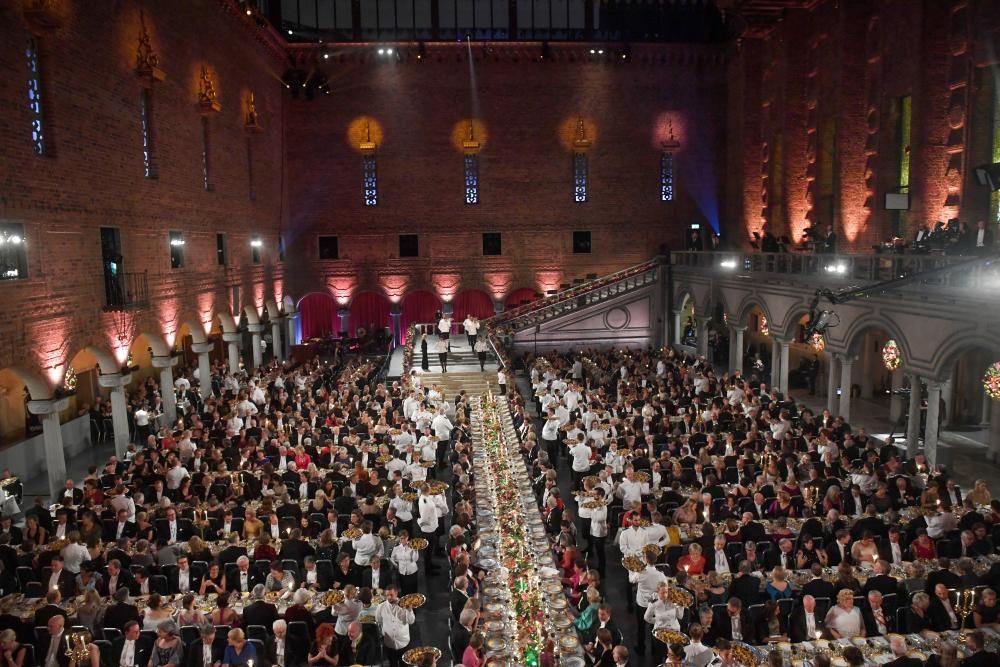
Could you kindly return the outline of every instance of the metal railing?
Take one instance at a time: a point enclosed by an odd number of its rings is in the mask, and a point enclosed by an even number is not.
[[[722,275],[751,275],[768,274],[777,278],[808,277],[820,278],[826,282],[853,284],[860,282],[880,282],[934,271],[958,264],[969,262],[971,256],[950,256],[938,254],[870,254],[848,255],[782,253],[713,252],[682,251],[670,253],[672,267],[710,271]],[[975,287],[994,288],[1000,285],[1000,271],[995,263],[988,265],[984,263],[965,269],[938,273],[916,281],[909,288],[929,286],[963,288]]]
[[[580,283],[550,296],[504,312],[485,321],[491,326],[503,326],[515,329],[524,329],[565,313],[612,298],[641,287],[654,283],[658,280],[660,260],[654,259],[617,272]]]
[[[114,273],[104,272],[104,279],[106,303],[105,310],[127,310],[145,306],[149,302],[148,281],[148,272],[124,272]]]

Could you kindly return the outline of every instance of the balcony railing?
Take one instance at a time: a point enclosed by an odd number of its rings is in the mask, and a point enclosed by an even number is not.
[[[551,296],[502,313],[487,322],[492,326],[503,326],[519,330],[533,326],[557,316],[609,299],[656,282],[659,276],[660,259],[654,259],[618,272],[591,280],[561,291]]]
[[[148,304],[149,298],[147,272],[121,272],[113,274],[105,271],[104,278],[106,304],[104,309],[108,311],[127,310],[140,308]]]
[[[928,286],[962,288],[977,287],[1000,287],[1000,269],[997,262],[984,262],[949,272],[941,270],[953,265],[968,264],[973,257],[969,256],[880,254],[846,255],[785,253],[719,252],[671,252],[671,264],[675,267],[710,271],[723,275],[767,275],[776,279],[810,277],[821,278],[824,282],[847,285],[880,282],[909,277],[916,278],[910,287],[924,287]],[[933,271],[938,272],[921,279],[916,276]]]

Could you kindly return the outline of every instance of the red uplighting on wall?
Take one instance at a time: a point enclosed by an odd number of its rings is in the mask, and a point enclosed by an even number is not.
[[[159,303],[159,321],[161,324],[163,337],[168,346],[173,347],[178,329],[179,325],[179,305],[177,299],[167,299]]]
[[[198,318],[207,336],[211,333],[214,317],[214,294],[210,292],[203,292],[197,296],[198,314]]]
[[[441,300],[446,303],[451,302],[457,293],[460,285],[461,279],[460,275],[452,273],[446,274],[436,274],[432,275],[432,281],[436,293]]]
[[[280,307],[282,303],[283,299],[283,280],[280,279],[276,279],[273,284],[274,296],[275,303]]]
[[[549,271],[545,272],[539,272],[537,275],[537,282],[539,290],[544,294],[546,292],[558,289],[564,274],[562,271]]]
[[[394,275],[384,275],[380,277],[379,282],[391,303],[400,303],[409,285],[409,277],[405,275],[392,274]]]
[[[353,295],[356,289],[356,279],[352,276],[335,276],[327,279],[327,287],[339,306],[347,306],[350,302]]]
[[[263,312],[263,308],[265,299],[264,292],[264,284],[260,282],[254,284],[254,307],[259,317]]]
[[[485,282],[492,297],[497,300],[503,300],[510,290],[513,280],[513,273],[509,271],[501,272],[487,272],[483,277]]]

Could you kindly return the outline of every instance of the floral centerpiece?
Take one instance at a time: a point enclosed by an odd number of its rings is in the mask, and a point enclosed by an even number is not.
[[[889,371],[893,371],[899,368],[902,362],[901,352],[895,340],[890,338],[882,349],[882,359],[885,366]]]
[[[995,362],[987,368],[983,378],[983,385],[986,393],[992,400],[1000,400],[1000,362]]]

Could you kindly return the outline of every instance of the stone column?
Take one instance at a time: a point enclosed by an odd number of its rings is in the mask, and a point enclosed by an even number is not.
[[[919,438],[920,432],[921,410],[922,380],[918,374],[909,374],[911,391],[909,398],[909,407],[908,420],[906,434],[906,442],[907,458],[912,458],[919,451]]]
[[[954,381],[952,377],[941,383],[941,394],[944,404],[944,412],[939,414],[939,422],[942,427],[950,425],[952,415],[953,407]]]
[[[494,299],[493,304],[494,312],[497,316],[502,314],[504,310],[504,302],[499,299]]]
[[[401,317],[402,309],[400,304],[392,304],[390,308],[390,313],[392,329],[392,337],[395,344],[400,346],[402,337],[401,326]]]
[[[54,501],[64,487],[67,476],[64,446],[59,416],[60,412],[68,408],[68,398],[60,399],[32,400],[27,403],[28,411],[41,417],[43,432],[45,463],[49,485],[50,502]]]
[[[839,416],[843,417],[844,422],[850,423],[851,393],[852,369],[855,359],[844,355],[840,360],[841,374],[841,379],[840,383],[842,393],[840,397],[839,410]]]
[[[742,373],[744,364],[744,333],[748,327],[744,326],[731,326],[730,327],[732,351],[730,358],[730,367],[732,371]]]
[[[110,399],[112,410],[112,418],[116,455],[121,459],[125,455],[130,439],[127,412],[127,404],[125,389],[132,379],[130,373],[125,375],[116,373],[98,375],[99,386],[112,389]]]
[[[707,358],[709,350],[708,341],[708,325],[710,321],[710,318],[701,317],[696,319],[697,325],[697,352],[698,354]]]
[[[771,368],[770,379],[768,383],[768,389],[774,389],[778,388],[781,369],[781,354],[780,343],[775,337],[771,336],[772,343],[771,360]]]
[[[881,360],[876,361],[870,347],[872,341],[870,333],[863,336],[861,351],[859,359],[860,365],[860,398],[870,399],[873,397],[874,387],[873,377],[879,372],[877,365],[881,364]]]
[[[258,369],[263,363],[262,357],[261,340],[261,335],[264,329],[264,325],[260,324],[248,324],[248,330],[251,334],[252,340],[252,369]]]
[[[902,396],[896,393],[903,385],[903,371],[898,368],[891,372],[891,391],[889,405],[889,419],[894,425],[899,421],[903,414],[904,403]]]
[[[928,380],[928,400],[927,414],[924,438],[924,452],[930,466],[934,466],[937,461],[938,434],[941,396],[943,382]]]
[[[235,374],[241,370],[240,363],[240,353],[239,348],[242,337],[239,333],[223,333],[223,341],[227,344],[229,369],[230,373]]]
[[[673,345],[680,345],[682,341],[682,311],[673,311]]]
[[[780,367],[778,381],[778,389],[786,401],[788,399],[789,359],[790,341],[784,340],[776,340],[780,348]]]
[[[160,390],[163,403],[164,416],[169,424],[173,425],[177,419],[176,396],[172,367],[177,364],[177,357],[169,356],[159,357],[155,355],[152,359],[152,367],[160,369]]]
[[[989,399],[989,413],[988,413],[990,421],[989,432],[989,456],[991,461],[996,462],[1000,459],[1000,401]]]
[[[285,338],[286,350],[285,356],[290,359],[292,356],[292,347],[296,342],[297,329],[296,324],[300,314],[297,312],[286,314],[287,334]]]
[[[839,375],[837,366],[838,360],[838,356],[831,353],[827,355],[829,359],[827,381],[827,408],[832,415],[836,415],[839,405],[839,398],[837,394]]]
[[[349,331],[349,322],[350,310],[346,308],[338,308],[337,313],[340,323],[340,329],[341,335],[345,335],[349,338],[354,333]]]
[[[271,320],[272,336],[272,346],[274,358],[276,361],[281,362],[285,360],[285,348],[282,339],[282,318],[279,317]]]
[[[198,355],[198,365],[199,393],[203,400],[212,395],[211,372],[210,352],[214,349],[214,344],[209,342],[204,343],[192,343],[192,351]]]

